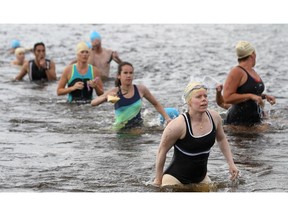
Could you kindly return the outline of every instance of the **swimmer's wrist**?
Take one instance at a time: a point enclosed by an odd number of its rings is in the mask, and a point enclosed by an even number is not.
[[[266,96],[266,94],[262,94],[261,97],[262,99],[266,99],[267,94]]]

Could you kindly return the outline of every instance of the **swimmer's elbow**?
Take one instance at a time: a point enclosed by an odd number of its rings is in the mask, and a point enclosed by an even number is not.
[[[91,102],[91,106],[97,106],[98,105],[97,101],[93,100]]]
[[[60,90],[62,89],[57,89],[57,95],[60,96],[64,95],[63,91]]]

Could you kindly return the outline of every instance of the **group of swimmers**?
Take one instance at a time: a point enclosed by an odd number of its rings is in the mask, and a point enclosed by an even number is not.
[[[146,98],[163,117],[167,123],[163,132],[156,159],[156,172],[154,184],[159,186],[172,185],[185,185],[193,183],[207,183],[212,182],[207,174],[207,166],[210,150],[216,139],[228,164],[232,181],[238,177],[239,171],[234,163],[232,154],[224,132],[220,115],[215,111],[208,108],[207,88],[204,83],[192,81],[185,87],[183,95],[188,106],[188,111],[178,116],[171,117],[146,86],[133,84],[134,74],[134,66],[130,63],[121,60],[116,52],[102,47],[100,33],[92,32],[90,36],[92,48],[85,42],[80,42],[76,48],[76,59],[65,68],[58,83],[57,95],[68,95],[68,101],[85,101],[90,102],[92,106],[97,106],[105,102],[110,102],[114,104],[115,114],[115,129],[120,130],[142,126],[143,122],[141,115],[142,99]],[[236,46],[236,52],[239,64],[231,70],[226,79],[224,86],[217,86],[216,100],[218,105],[228,110],[224,124],[243,125],[249,126],[260,123],[262,119],[261,108],[266,100],[272,105],[276,103],[275,97],[267,94],[262,94],[265,88],[264,83],[254,68],[256,61],[256,52],[252,44],[246,41],[239,41]],[[14,78],[19,81],[28,73],[31,81],[38,80],[56,80],[55,63],[49,59],[45,59],[45,44],[36,42],[33,49],[35,59],[24,63],[20,73]],[[104,92],[103,82],[108,78],[111,59],[118,63],[118,69],[114,87]],[[173,145],[174,154],[170,165],[164,170],[166,155]],[[93,100],[93,88],[97,96]]]

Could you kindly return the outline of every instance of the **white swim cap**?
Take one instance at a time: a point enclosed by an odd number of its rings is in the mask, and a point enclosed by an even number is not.
[[[246,57],[251,55],[255,50],[255,49],[249,42],[245,41],[239,41],[236,46],[236,51],[238,59],[242,59]]]

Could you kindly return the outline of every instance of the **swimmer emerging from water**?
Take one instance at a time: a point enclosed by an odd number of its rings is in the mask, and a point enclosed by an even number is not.
[[[40,42],[35,44],[33,50],[35,57],[34,59],[29,61],[29,62],[24,63],[24,64],[21,70],[18,75],[17,74],[13,80],[18,81],[22,80],[25,75],[28,74],[29,76],[30,81],[51,81],[56,80],[56,76],[55,65],[54,61],[45,58],[46,56],[46,50],[45,46],[43,42]]]
[[[15,39],[11,41],[11,46],[8,52],[11,54],[15,54],[16,49],[19,48],[24,48],[24,52],[26,53],[27,52],[31,52],[34,50],[31,48],[29,49],[22,47],[20,41],[16,39]]]
[[[25,48],[19,47],[15,49],[15,55],[16,59],[11,62],[11,64],[17,66],[21,67],[26,63],[29,61],[25,60]]]
[[[131,129],[137,127],[141,127],[143,124],[143,120],[141,115],[142,103],[142,97],[146,98],[165,119],[168,125],[171,119],[162,106],[151,93],[147,87],[143,85],[137,85],[133,84],[134,74],[134,69],[132,64],[127,62],[121,62],[118,67],[117,77],[115,81],[115,87],[109,90],[99,97],[93,100],[91,103],[92,106],[97,106],[103,103],[108,101],[112,95],[115,100],[110,102],[114,102],[115,118],[114,129],[118,130],[125,129]]]
[[[263,100],[266,100],[272,105],[276,103],[275,97],[267,94],[262,94],[265,88],[264,83],[258,73],[253,69],[256,64],[256,54],[255,49],[249,42],[245,41],[239,41],[236,46],[236,51],[238,59],[238,65],[231,70],[226,79],[224,86],[223,96],[225,102],[232,105],[228,112],[225,124],[240,125],[250,126],[261,123],[263,117],[262,112],[264,103]]]
[[[115,51],[110,50],[112,49],[107,49],[103,47],[102,46],[102,39],[99,33],[94,31],[90,34],[91,45],[92,45],[91,55],[89,56],[88,63],[93,65],[95,66],[100,70],[101,74],[101,78],[102,80],[106,80],[109,78],[110,74],[110,64],[112,60],[116,62],[118,64],[122,62],[122,61],[119,57],[118,53]]]
[[[216,111],[208,109],[207,88],[200,83],[196,82],[190,82],[184,90],[184,97],[188,107],[188,111],[175,119],[164,129],[156,158],[156,176],[154,182],[155,185],[160,186],[182,186],[194,183],[202,183],[209,184],[211,181],[207,174],[207,165],[211,147],[213,146],[216,139],[221,150],[227,161],[232,180],[235,180],[238,176],[239,172],[234,163],[230,147],[223,130],[221,117]],[[171,162],[167,169],[163,171],[167,153],[174,145],[174,154]]]
[[[68,94],[68,102],[76,101],[79,102],[86,102],[84,103],[90,102],[93,98],[93,88],[95,91],[95,93],[99,96],[103,94],[103,84],[100,78],[100,73],[97,68],[89,64],[88,63],[88,58],[91,52],[86,42],[79,42],[76,48],[77,60],[75,64],[69,65],[65,68],[63,73],[59,81],[57,91],[57,95],[64,95]],[[67,83],[67,88],[65,87]]]

